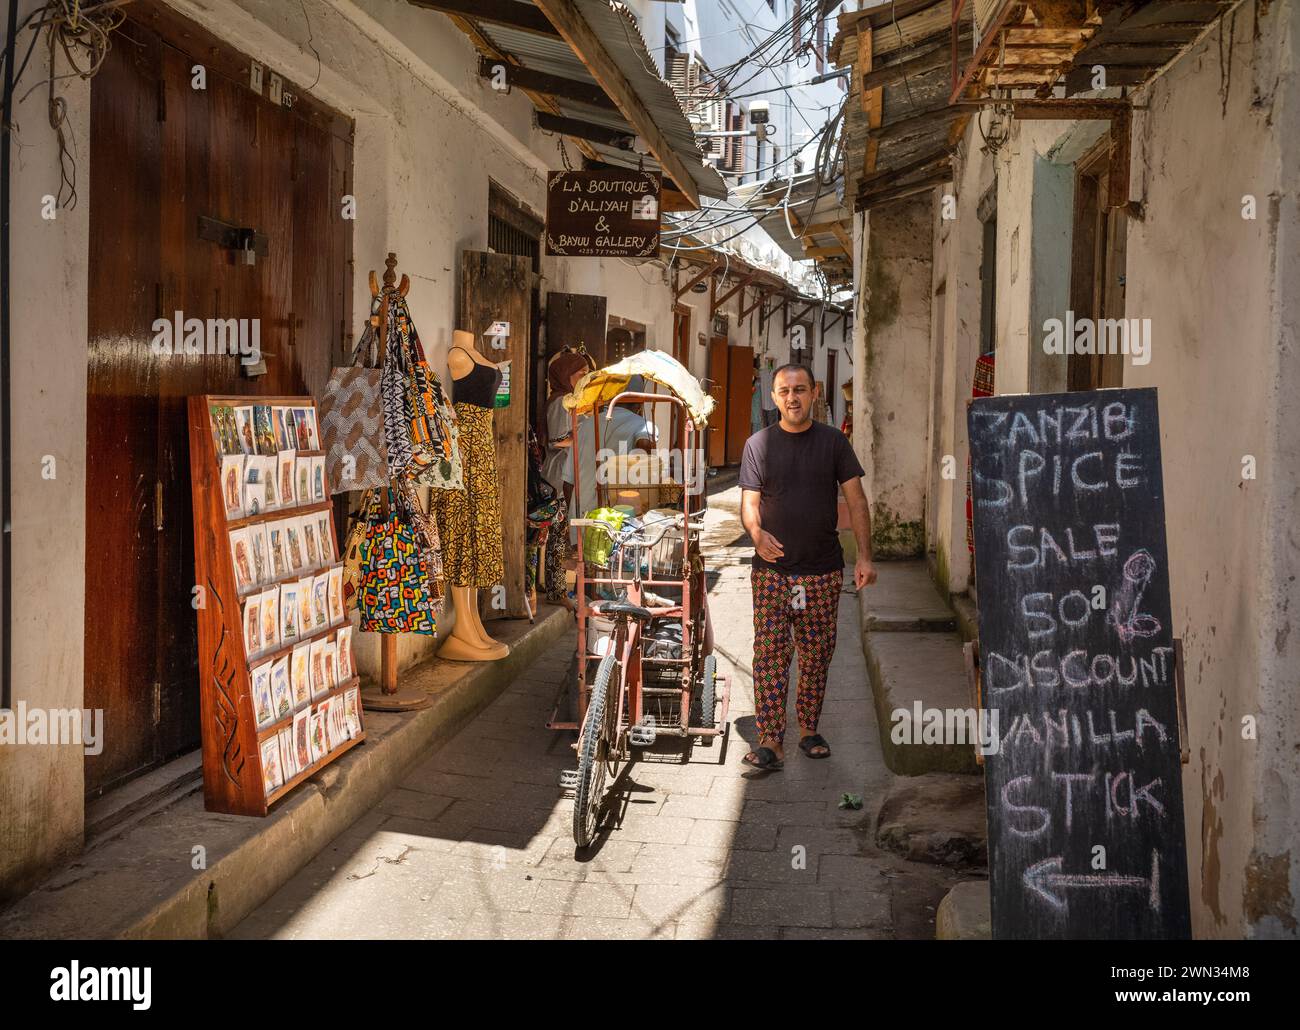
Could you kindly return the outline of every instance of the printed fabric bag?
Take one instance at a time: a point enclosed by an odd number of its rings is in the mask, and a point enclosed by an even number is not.
[[[326,472],[331,494],[383,486],[389,481],[381,390],[382,371],[378,366],[376,333],[368,321],[366,327],[353,353],[350,366],[333,368],[320,403],[321,434],[326,456]]]
[[[383,510],[380,493],[373,494],[364,521],[364,536],[359,548],[360,570],[358,601],[361,631],[366,632],[435,634],[436,630],[436,609],[431,593],[430,581],[413,526],[402,517],[396,494],[389,489],[387,511]]]
[[[361,551],[367,527],[367,516],[373,502],[375,490],[367,491],[362,497],[359,510],[350,517],[348,532],[342,552],[343,566],[343,597],[346,611],[353,611],[357,606],[361,575]]]
[[[404,380],[403,410],[411,443],[411,460],[403,474],[415,484],[440,489],[464,489],[463,475],[456,421],[437,377],[429,368],[416,330],[403,299],[393,313],[390,352],[397,356]]]

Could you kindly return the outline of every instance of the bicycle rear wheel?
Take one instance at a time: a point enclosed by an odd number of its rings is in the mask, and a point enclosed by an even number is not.
[[[615,733],[610,731],[617,712],[616,691],[620,688],[619,661],[611,654],[604,657],[599,665],[580,732],[578,774],[573,817],[573,836],[577,847],[586,847],[594,840],[599,824],[607,772],[606,763],[611,757],[615,744]]]

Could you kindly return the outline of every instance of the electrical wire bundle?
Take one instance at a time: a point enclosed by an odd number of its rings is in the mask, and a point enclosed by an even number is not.
[[[17,88],[40,38],[40,30],[45,27],[49,54],[50,77],[31,87],[20,99],[20,103],[43,85],[49,86],[48,117],[58,143],[61,179],[57,202],[60,207],[71,209],[76,205],[76,164],[67,144],[65,129],[67,107],[65,98],[55,95],[54,82],[68,78],[90,79],[99,71],[112,46],[111,34],[125,21],[124,7],[131,0],[101,0],[87,4],[80,0],[48,0],[43,5],[34,9],[18,27],[16,35],[30,29],[32,34],[22,61],[13,76],[13,88]],[[55,74],[57,50],[62,51],[71,71],[61,74]]]

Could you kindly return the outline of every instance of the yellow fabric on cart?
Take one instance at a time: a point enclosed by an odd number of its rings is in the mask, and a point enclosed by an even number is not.
[[[660,351],[642,351],[613,365],[589,373],[580,380],[572,392],[564,398],[564,406],[569,411],[590,412],[596,403],[604,406],[626,389],[634,376],[642,376],[664,386],[684,402],[697,426],[704,427],[714,406],[714,400],[687,368],[667,353]]]

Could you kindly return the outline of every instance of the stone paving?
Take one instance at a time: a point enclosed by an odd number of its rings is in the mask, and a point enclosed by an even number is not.
[[[572,799],[556,785],[559,771],[575,766],[571,735],[544,728],[572,655],[572,637],[552,649],[448,743],[419,764],[379,805],[337,838],[230,936],[245,938],[857,938],[932,937],[937,902],[957,878],[941,868],[910,863],[874,847],[874,815],[890,779],[881,755],[851,585],[842,598],[838,646],[820,728],[835,752],[827,760],[810,760],[791,747],[782,773],[751,773],[740,761],[754,739],[750,669],[752,630],[748,577],[749,544],[738,518],[739,491],[734,487],[712,498],[705,547],[711,573],[710,601],[720,670],[732,676],[730,737],[709,747],[662,740],[622,773],[607,827],[593,846],[578,852],[571,838]],[[859,812],[836,807],[844,791],[866,796]],[[790,739],[798,739],[792,704]]]

